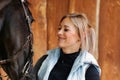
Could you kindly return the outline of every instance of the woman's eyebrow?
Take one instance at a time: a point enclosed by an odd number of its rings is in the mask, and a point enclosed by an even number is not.
[[[66,23],[63,27],[68,28],[69,26],[70,25],[66,25]],[[62,27],[62,25],[60,24],[59,23],[58,27]]]
[[[64,25],[65,28],[68,28],[70,26],[68,25]]]

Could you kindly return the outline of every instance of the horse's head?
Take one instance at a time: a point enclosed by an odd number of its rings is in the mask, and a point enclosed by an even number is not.
[[[1,0],[0,3],[2,6],[2,8],[0,4],[0,64],[5,71],[12,80],[20,80],[20,78],[24,76],[28,76],[29,71],[31,71],[32,65],[32,58],[33,54],[32,49],[32,33],[30,27],[31,22],[32,24],[33,18],[30,11],[28,7],[28,3],[27,0],[23,1],[25,0]]]

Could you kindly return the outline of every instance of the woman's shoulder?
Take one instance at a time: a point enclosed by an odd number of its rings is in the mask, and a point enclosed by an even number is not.
[[[46,58],[48,55],[43,55],[42,57],[38,59],[38,60],[33,68],[33,72],[35,76],[36,80],[37,80],[37,74],[43,62]]]
[[[84,51],[82,55],[83,59],[83,62],[93,64],[98,65],[98,63],[94,56],[90,53],[86,51],[85,52]]]
[[[35,67],[40,67],[42,63],[46,58],[49,54],[53,54],[55,52],[59,50],[59,48],[53,48],[55,49],[48,50],[46,54],[41,57],[40,57],[35,65]]]
[[[35,74],[37,74],[37,73],[43,62],[46,58],[48,55],[46,55],[48,54],[44,55],[40,58],[39,58],[34,67],[34,69],[33,69]]]
[[[86,78],[86,80],[100,80],[100,76],[98,70],[97,71],[96,66],[92,65],[90,65],[86,72],[85,76]]]
[[[84,58],[84,62],[85,64],[89,64],[89,66],[87,70],[90,71],[92,71],[93,69],[94,72],[99,74],[100,75],[101,74],[101,70],[99,65],[97,61],[93,55],[91,53],[87,52],[86,51]]]

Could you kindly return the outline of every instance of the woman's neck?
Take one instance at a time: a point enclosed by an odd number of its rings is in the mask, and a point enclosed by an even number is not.
[[[69,54],[73,53],[78,52],[80,48],[78,49],[68,49],[62,48],[62,50],[65,54]]]

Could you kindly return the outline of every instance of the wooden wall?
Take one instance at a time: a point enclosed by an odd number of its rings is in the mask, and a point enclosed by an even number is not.
[[[119,17],[120,13],[120,0],[101,0],[100,9],[100,18],[99,35],[99,62],[101,66],[102,70],[102,75],[101,79],[104,80],[120,80],[120,73],[119,75],[120,69],[120,45],[119,47],[120,43],[120,15]]]

